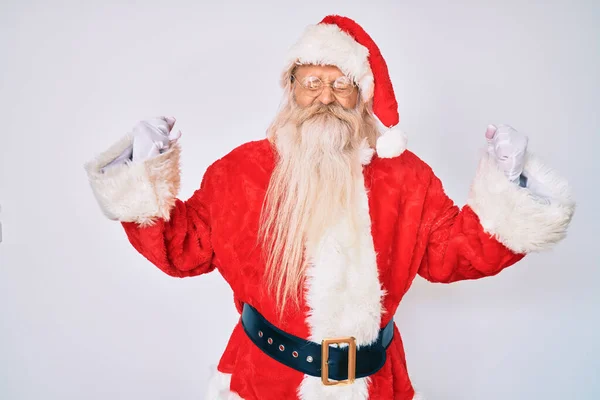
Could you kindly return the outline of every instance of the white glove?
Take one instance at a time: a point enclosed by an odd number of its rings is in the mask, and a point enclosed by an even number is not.
[[[502,170],[509,180],[518,184],[524,167],[526,150],[528,143],[528,137],[507,125],[500,125],[497,127],[494,125],[489,125],[485,134],[488,142],[488,153],[495,159],[498,166]]]
[[[131,159],[133,149],[133,145],[130,145],[116,158],[111,161],[99,170],[103,173],[108,169],[119,165],[123,165],[128,163]]]
[[[141,162],[156,156],[167,150],[173,142],[177,141],[181,135],[180,131],[173,132],[172,129],[176,121],[174,117],[160,117],[139,121],[133,128],[133,141],[132,162]]]

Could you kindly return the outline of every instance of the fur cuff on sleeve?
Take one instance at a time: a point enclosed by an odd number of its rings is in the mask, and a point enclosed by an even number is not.
[[[491,157],[486,153],[482,158],[471,188],[467,203],[478,216],[484,229],[511,250],[517,253],[525,253],[549,249],[564,238],[569,224],[575,210],[575,206],[568,183],[554,171],[540,162],[536,157],[528,152],[523,175],[533,178],[543,186],[546,192],[551,194],[549,203],[541,201],[529,189],[520,187],[507,179]]]
[[[132,136],[126,136],[85,165],[91,187],[103,213],[110,219],[126,222],[136,222],[142,225],[151,225],[156,218],[169,219],[171,209],[174,205],[180,186],[180,172],[179,168],[180,150],[177,142],[166,152],[143,162],[129,162],[107,168],[102,173],[101,169],[121,154],[132,142]]]

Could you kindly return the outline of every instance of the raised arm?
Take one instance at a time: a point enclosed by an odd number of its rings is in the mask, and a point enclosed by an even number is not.
[[[575,209],[575,205],[567,182],[555,172],[543,164],[533,155],[524,150],[522,170],[516,176],[522,175],[521,184],[510,179],[494,155],[489,152],[483,155],[473,182],[467,204],[460,210],[444,192],[440,180],[432,173],[425,205],[426,212],[425,221],[430,227],[427,248],[418,272],[422,276],[431,281],[446,283],[459,280],[479,278],[494,275],[523,258],[528,253],[549,249],[564,238]]]
[[[141,123],[134,128],[134,132],[124,137],[85,166],[91,187],[103,213],[110,219],[120,221],[130,242],[138,252],[163,271],[172,276],[181,277],[194,276],[214,270],[212,263],[213,253],[210,238],[210,208],[213,189],[209,171],[205,175],[199,189],[186,201],[179,200],[177,196],[180,184],[180,172],[179,168],[180,150],[179,144],[173,141],[167,146],[153,141],[157,146],[145,146],[144,157],[139,149],[144,147],[140,138],[139,129],[150,129]],[[173,128],[170,122],[168,129]]]

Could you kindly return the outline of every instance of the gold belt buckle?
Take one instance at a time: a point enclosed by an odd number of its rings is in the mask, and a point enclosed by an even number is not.
[[[342,385],[346,385],[354,383],[356,374],[356,339],[353,337],[342,337],[344,338],[324,339],[322,342],[321,377],[323,384],[329,386]],[[344,343],[348,344],[348,380],[336,381],[329,380],[329,367],[328,363],[329,355],[329,346],[333,344],[341,344]]]

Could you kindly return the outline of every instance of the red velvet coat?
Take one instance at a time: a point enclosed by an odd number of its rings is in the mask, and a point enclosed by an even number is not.
[[[231,286],[238,312],[243,302],[251,304],[276,326],[294,335],[318,341],[327,335],[355,336],[360,344],[368,343],[393,317],[400,302],[417,274],[433,282],[450,282],[494,275],[518,261],[528,252],[547,247],[562,238],[572,211],[563,208],[559,218],[554,204],[536,203],[526,190],[507,181],[490,158],[484,157],[473,182],[468,204],[459,209],[445,193],[441,183],[429,166],[408,150],[393,158],[374,157],[363,169],[362,204],[357,204],[364,214],[362,240],[355,246],[344,242],[343,225],[334,230],[321,250],[313,249],[314,266],[309,273],[307,290],[299,310],[290,305],[281,316],[264,283],[264,262],[256,245],[260,211],[275,162],[275,151],[266,139],[242,145],[210,166],[205,174],[200,188],[187,201],[177,200],[179,151],[177,147],[142,166],[128,165],[121,171],[99,173],[99,166],[113,158],[131,140],[127,137],[88,166],[93,189],[108,218],[121,220],[131,244],[147,259],[167,274],[177,277],[190,277],[217,270]],[[251,343],[238,322],[221,359],[207,398],[213,399],[279,400],[284,399],[385,399],[408,400],[416,397],[409,379],[402,341],[397,326],[384,368],[371,377],[343,387],[324,387],[317,378],[308,377],[273,360]],[[532,174],[540,172],[539,163],[531,158],[527,167]],[[559,186],[555,195],[568,199]],[[129,192],[138,185],[135,194]]]

